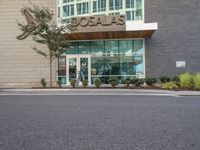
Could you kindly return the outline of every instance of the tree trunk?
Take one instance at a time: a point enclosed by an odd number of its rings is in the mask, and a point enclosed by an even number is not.
[[[52,87],[52,61],[50,61],[50,87]]]

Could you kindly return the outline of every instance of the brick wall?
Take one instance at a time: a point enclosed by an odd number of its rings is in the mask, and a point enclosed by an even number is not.
[[[147,76],[159,76],[165,74],[171,75],[172,76],[177,73],[183,71],[200,72],[200,8],[200,4],[199,0],[177,0],[173,1],[165,0],[145,0],[145,22],[158,22],[158,29],[152,37],[151,39],[146,40],[146,70]],[[179,60],[186,61],[186,68],[176,68],[176,61]]]
[[[20,41],[16,39],[17,34],[18,35],[22,33],[17,27],[16,20],[25,22],[25,18],[21,15],[20,10],[23,6],[30,5],[29,0],[0,0],[0,80],[1,86],[8,87],[24,86],[28,86],[37,85],[41,78],[46,78],[44,79],[49,80],[49,65],[47,60],[42,56],[35,53],[31,47],[35,44],[30,38]],[[32,0],[33,3],[37,3],[38,5],[42,5],[51,9],[55,13],[56,5],[56,1],[42,0],[38,1],[36,0]],[[54,72],[56,72],[56,65],[56,61],[55,60],[53,68]],[[53,76],[53,80],[56,81],[56,74],[54,73]]]

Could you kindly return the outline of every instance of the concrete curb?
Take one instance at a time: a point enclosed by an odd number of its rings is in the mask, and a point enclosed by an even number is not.
[[[0,89],[0,91],[6,92],[11,91],[143,91],[148,92],[146,91],[157,92],[161,92],[165,91],[165,92],[169,91],[167,92],[171,92],[173,91],[165,90],[161,90],[145,89],[118,89],[120,88],[116,89],[106,89],[108,88],[102,89],[104,88],[96,89],[78,89],[74,88],[73,90],[73,88],[67,89],[58,88],[54,89]]]
[[[22,94],[20,95],[27,94],[32,94],[37,95],[41,94],[48,95],[48,94],[53,95],[53,94],[58,95],[151,95],[149,96],[155,95],[160,96],[158,95],[169,96],[200,96],[200,91],[176,91],[162,90],[144,89],[0,89],[0,95],[7,94]]]

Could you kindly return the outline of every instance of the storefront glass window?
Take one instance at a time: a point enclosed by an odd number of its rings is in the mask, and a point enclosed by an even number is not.
[[[103,57],[99,56],[95,56],[91,58],[91,70],[92,82],[94,82],[98,77],[99,79],[102,78],[100,79],[104,78],[104,73],[105,75],[104,71],[104,67],[105,63],[104,56]]]
[[[134,40],[134,52],[141,51],[139,52],[143,51],[143,40]]]
[[[67,16],[73,16],[74,14],[74,5],[67,5]]]
[[[58,7],[58,13],[57,11],[58,15],[57,13],[59,19],[60,17],[60,7]]]
[[[88,41],[84,42],[79,42],[79,47],[78,45],[79,51],[79,53],[82,54],[90,54],[90,42]]]
[[[134,8],[134,0],[126,0],[126,8]]]
[[[119,55],[118,54],[114,56],[105,56],[105,68],[106,74],[104,75],[119,75]]]
[[[78,42],[71,42],[69,45],[69,47],[66,51],[67,54],[78,54],[79,53],[78,48]]]
[[[115,10],[122,9],[122,0],[109,0],[109,9],[111,10]]]
[[[143,40],[141,39],[137,39],[133,40],[123,40],[93,41],[75,42],[71,42],[69,49],[67,50],[67,54],[91,54],[91,75],[92,79],[91,80],[94,84],[94,80],[98,78],[104,83],[107,84],[108,82],[109,77],[113,76],[117,76],[120,81],[121,82],[128,77],[133,78],[137,76],[140,77],[144,75],[144,53]]]
[[[93,56],[103,56],[104,52],[104,41],[91,41],[91,54],[93,54]]]
[[[138,77],[139,76],[144,74],[144,68],[143,59],[144,51],[143,44],[143,40],[134,40],[134,65],[135,73]]]
[[[63,17],[66,17],[67,15],[67,6],[63,6]]]
[[[101,12],[106,10],[106,0],[95,0],[97,1],[93,1],[93,12]]]
[[[120,55],[127,56],[131,56],[133,53],[134,49],[134,45],[132,44],[134,44],[133,40],[123,40],[119,41],[119,51]]]
[[[105,41],[105,55],[108,56],[116,56],[114,55],[118,54],[118,40],[115,40],[111,41]]]
[[[58,63],[58,75],[61,76],[65,76],[66,74],[66,57],[65,56],[61,56],[60,58],[59,56]]]
[[[64,1],[60,1],[60,3],[58,3],[58,10],[60,6],[60,10],[60,18],[63,19],[68,19],[72,16],[76,15],[77,18],[80,15],[85,15],[90,14],[91,16],[94,15],[108,15],[125,14],[126,16],[126,20],[131,20],[142,21],[143,19],[143,9],[144,7],[143,0],[90,0],[92,1],[86,0],[75,0],[77,1],[70,0],[66,0]]]
[[[136,18],[138,20],[142,20],[142,0],[136,0],[137,4]]]
[[[73,2],[75,0],[63,0],[63,3],[69,2]]]
[[[110,16],[116,15],[120,15],[120,13],[118,12],[112,12],[114,13],[109,13]]]
[[[83,2],[85,3],[78,3],[77,6],[77,13],[78,15],[83,14],[87,14],[88,12],[88,2]]]
[[[62,84],[66,84],[66,57],[64,56],[62,56],[58,58],[58,78],[61,82]]]
[[[126,20],[134,20],[134,11],[127,11],[126,14]]]
[[[134,57],[132,56],[121,56],[120,59],[120,71],[121,79],[123,80],[127,78],[127,76],[132,75],[133,75],[133,78],[135,74],[134,69],[134,62],[133,64],[134,60]]]

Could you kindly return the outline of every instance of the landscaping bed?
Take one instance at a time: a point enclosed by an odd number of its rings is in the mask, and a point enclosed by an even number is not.
[[[108,80],[108,84],[109,82],[110,86],[106,85],[107,86],[103,85],[102,84],[100,79],[96,79],[94,82],[94,86],[88,86],[88,82],[87,80],[83,80],[82,82],[83,86],[77,86],[75,80],[71,80],[70,82],[71,86],[66,87],[62,86],[60,81],[57,81],[58,87],[50,87],[53,89],[74,89],[72,88],[81,89],[144,89],[163,90],[169,90],[182,91],[189,90],[196,91],[200,91],[200,73],[193,74],[188,72],[184,73],[178,74],[178,75],[172,78],[169,77],[165,75],[158,78],[158,79],[154,77],[140,78],[126,78],[119,86],[119,80],[116,76],[110,77]],[[46,85],[46,81],[42,78],[41,83],[42,87],[49,89]],[[32,87],[34,88],[38,88],[40,89],[41,87]]]

